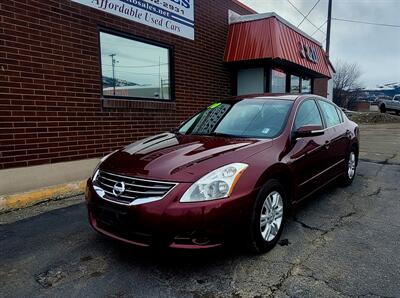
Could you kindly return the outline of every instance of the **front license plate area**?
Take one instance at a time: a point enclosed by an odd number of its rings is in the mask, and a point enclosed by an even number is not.
[[[99,207],[96,213],[96,220],[106,225],[114,227],[122,227],[127,225],[127,216],[126,212],[123,212],[119,211],[109,208]]]

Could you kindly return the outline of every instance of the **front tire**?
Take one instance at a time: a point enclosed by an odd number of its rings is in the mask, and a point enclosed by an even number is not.
[[[274,247],[280,238],[283,228],[286,215],[287,205],[287,199],[285,191],[282,185],[276,179],[268,180],[261,189],[257,197],[249,225],[249,235],[248,244],[251,251],[257,253],[265,253]]]
[[[346,169],[344,174],[343,183],[344,186],[348,186],[352,184],[353,181],[356,174],[357,162],[357,153],[354,147],[353,147],[350,152],[347,159],[346,160]]]
[[[380,112],[382,113],[386,113],[386,108],[384,104],[383,103],[380,107]]]

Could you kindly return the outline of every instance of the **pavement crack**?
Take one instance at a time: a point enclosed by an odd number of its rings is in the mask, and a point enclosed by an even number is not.
[[[394,154],[394,155],[385,159],[380,161],[366,158],[359,158],[359,162],[360,161],[371,163],[378,164],[383,166],[384,165],[398,165],[398,163],[392,162],[389,161],[395,158],[397,154]]]
[[[351,211],[346,214],[339,217],[338,221],[336,221],[330,229],[324,231],[319,238],[315,239],[318,241],[319,240],[324,240],[320,238],[324,238],[329,232],[333,232],[336,229],[342,226],[344,220],[351,217],[356,214],[356,211]]]
[[[396,296],[384,296],[376,294],[372,292],[367,292],[367,293],[357,296],[360,297],[372,297],[387,298],[396,298]]]
[[[309,278],[315,281],[315,282],[319,282],[324,284],[327,287],[333,291],[341,296],[348,297],[353,297],[342,292],[334,287],[327,281],[323,279],[318,278],[313,274],[314,272],[310,269],[311,274],[301,274],[299,273],[295,275],[299,276],[303,276],[301,277]]]
[[[316,227],[309,225],[301,221],[296,217],[295,218],[294,216],[293,221],[298,223],[304,228],[311,230],[323,232],[326,232],[326,230]]]
[[[270,297],[275,297],[277,291],[281,291],[283,292],[285,291],[282,287],[285,281],[290,277],[294,275],[293,273],[297,265],[299,264],[293,263],[289,270],[283,275],[277,283],[268,287],[271,293],[267,296]]]
[[[356,214],[356,211],[352,211],[342,216],[340,216],[340,221],[346,218],[348,218]]]
[[[383,188],[379,186],[376,190],[369,194],[366,195],[368,196],[374,196],[379,195],[382,189]]]

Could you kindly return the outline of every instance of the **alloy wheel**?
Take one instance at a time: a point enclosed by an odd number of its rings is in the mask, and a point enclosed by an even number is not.
[[[354,176],[356,167],[356,160],[355,153],[352,151],[350,154],[348,164],[348,169],[347,174],[348,172],[348,176],[351,180]]]
[[[260,217],[260,229],[263,239],[269,242],[275,238],[278,233],[282,223],[283,215],[283,200],[281,195],[278,191],[274,191],[269,193],[266,198],[263,204]]]

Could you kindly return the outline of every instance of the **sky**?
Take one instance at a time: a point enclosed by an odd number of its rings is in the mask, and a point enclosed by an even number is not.
[[[400,27],[388,27],[354,23],[332,20],[331,31],[330,59],[334,65],[339,60],[351,63],[357,63],[361,70],[360,83],[365,87],[375,87],[379,85],[396,82],[400,82]],[[333,0],[332,13],[332,18],[338,18],[396,25],[400,26],[400,0]],[[304,17],[292,7],[288,0],[240,0],[260,13],[269,12],[275,12],[297,27]],[[307,18],[318,28],[327,20],[328,0],[321,0]],[[324,48],[326,35],[318,30],[314,35],[316,28],[305,19],[299,28],[322,43]],[[290,0],[305,16],[318,0]],[[326,33],[326,23],[320,30]]]

